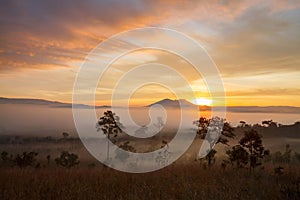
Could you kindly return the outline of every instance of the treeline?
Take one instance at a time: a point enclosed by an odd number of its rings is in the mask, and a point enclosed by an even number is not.
[[[22,144],[41,143],[53,143],[72,142],[80,142],[80,138],[76,137],[71,137],[69,133],[67,132],[63,132],[62,135],[62,137],[57,137],[47,136],[43,137],[35,136],[26,136],[12,135],[14,136],[6,135],[1,135],[0,138],[0,144]]]
[[[280,164],[290,164],[294,160],[300,162],[300,153],[294,152],[294,157],[292,157],[292,150],[288,143],[284,152],[278,151],[271,153],[270,150],[266,149],[263,144],[263,136],[258,131],[257,127],[272,128],[277,128],[281,126],[271,120],[263,121],[261,125],[250,125],[243,121],[235,128],[233,127],[225,120],[218,117],[214,117],[210,119],[203,117],[201,117],[193,123],[197,126],[197,134],[200,139],[205,140],[210,143],[211,148],[205,157],[199,159],[204,168],[208,167],[209,168],[214,164],[216,160],[215,156],[217,152],[216,150],[212,148],[215,145],[221,144],[229,146],[229,141],[236,137],[235,131],[237,128],[243,130],[244,134],[242,138],[238,142],[238,144],[233,145],[230,149],[226,151],[226,158],[222,160],[221,166],[223,170],[229,165],[235,168],[248,168],[251,173],[256,167],[261,166],[265,163],[272,161],[276,166],[274,169],[275,173],[281,173],[284,168]],[[218,124],[222,124],[223,128],[218,137],[214,137],[219,127]],[[300,122],[296,122],[293,126],[299,126]]]
[[[10,154],[6,151],[2,151],[1,154],[1,167],[14,167],[25,168],[32,167],[37,168],[37,169],[41,167],[41,162],[38,162],[37,158],[38,154],[38,152],[30,151],[32,152],[24,152],[21,154]],[[78,155],[73,153],[69,153],[68,151],[62,151],[59,157],[55,158],[54,160],[57,166],[59,166],[64,167],[69,169],[79,164],[79,157]],[[49,166],[51,161],[51,155],[47,155],[45,159],[47,161],[47,165]]]

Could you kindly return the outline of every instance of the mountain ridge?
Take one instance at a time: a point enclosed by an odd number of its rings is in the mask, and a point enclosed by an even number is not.
[[[194,107],[199,107],[196,105],[191,103],[184,99],[174,100],[168,99],[170,98],[166,98],[161,100],[148,105],[145,107],[148,107],[160,104],[160,105],[168,107],[180,107],[178,106],[185,107],[189,107],[193,108]]]
[[[227,106],[226,108],[228,112],[251,113],[291,113],[300,114],[300,107],[292,106]],[[72,108],[72,103],[66,103],[58,101],[52,101],[43,99],[23,98],[10,98],[0,97],[0,104],[18,104],[43,105],[52,107],[65,108]],[[167,108],[179,108],[179,104],[183,108],[199,109],[201,111],[207,111],[211,110],[211,106],[199,106],[192,103],[184,99],[173,100],[166,98],[143,107],[150,107],[159,104]],[[94,107],[89,105],[83,104],[75,104],[74,106],[77,108],[86,108],[90,109]],[[102,105],[100,106],[95,106],[95,108],[110,108],[112,106]],[[217,112],[221,107],[215,106],[214,108]]]
[[[0,97],[0,104],[16,104],[42,105],[53,107],[64,108],[72,108],[72,103],[66,103],[58,101],[53,101],[42,99],[23,98],[10,98]],[[94,107],[89,105],[83,104],[74,104],[74,107],[79,108],[92,108]],[[94,106],[97,108],[109,108],[110,106],[103,105],[101,106]]]

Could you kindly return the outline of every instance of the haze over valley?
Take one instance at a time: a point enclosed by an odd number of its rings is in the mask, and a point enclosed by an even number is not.
[[[11,135],[22,135],[55,136],[60,136],[63,131],[72,132],[75,137],[76,133],[72,113],[72,104],[34,99],[20,99],[0,98],[0,134]],[[280,106],[259,107],[257,106],[232,106],[227,108],[226,120],[235,126],[242,120],[250,124],[259,124],[264,120],[272,120],[281,124],[292,124],[300,120],[300,107]],[[141,126],[148,124],[150,119],[149,112],[152,109],[153,120],[164,115],[164,108],[169,114],[166,121],[168,128],[173,128],[178,126],[180,110],[178,107],[180,101],[166,99],[143,106],[129,108],[133,119],[136,120],[137,124]],[[210,106],[199,106],[191,103],[185,100],[181,100],[182,109],[188,111],[185,116],[183,127],[188,128],[193,127],[193,121],[197,120],[197,115],[201,116],[210,117]],[[122,118],[125,114],[126,109],[122,107],[118,107],[113,109],[116,114],[120,116],[122,123],[126,124],[130,123],[127,118]],[[104,111],[111,109],[109,106],[96,106],[97,114],[100,117]],[[91,109],[90,105],[79,105],[78,109]]]

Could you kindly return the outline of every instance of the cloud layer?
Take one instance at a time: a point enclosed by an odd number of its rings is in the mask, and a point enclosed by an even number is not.
[[[244,104],[242,97],[252,97],[262,94],[270,98],[265,102],[259,101],[263,104],[280,104],[278,96],[292,96],[300,101],[299,89],[300,85],[298,81],[300,60],[300,2],[296,0],[280,1],[281,0],[268,1],[256,0],[252,1],[224,0],[202,1],[174,1],[164,0],[148,1],[122,0],[102,1],[91,0],[87,1],[33,1],[22,1],[12,0],[2,2],[0,9],[0,42],[0,53],[1,57],[0,66],[0,88],[2,96],[17,97],[30,97],[41,96],[48,99],[70,101],[72,89],[76,71],[87,54],[100,42],[116,33],[134,28],[150,26],[168,27],[182,32],[198,40],[207,50],[217,64],[224,79],[224,83],[229,96],[237,96],[241,97],[235,104]],[[155,53],[155,60],[167,61],[168,55]],[[169,60],[168,64],[180,66],[178,60]],[[197,83],[194,77],[189,80]],[[281,103],[290,105],[289,101]],[[187,69],[187,74],[193,73]],[[262,81],[266,84],[256,84]],[[249,104],[256,104],[251,101]]]

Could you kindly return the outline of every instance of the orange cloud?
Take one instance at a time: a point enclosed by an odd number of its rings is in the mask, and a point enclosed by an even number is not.
[[[297,78],[300,60],[299,20],[300,14],[300,2],[291,0],[285,1],[276,0],[272,1],[255,0],[251,1],[228,0],[196,1],[175,1],[167,0],[145,1],[123,1],[119,0],[105,1],[83,1],[75,0],[71,4],[65,1],[58,4],[49,0],[41,2],[25,2],[12,0],[3,2],[0,9],[1,25],[0,61],[1,91],[3,95],[12,96],[43,96],[52,99],[56,97],[62,100],[70,100],[76,70],[87,54],[100,42],[111,36],[120,32],[139,27],[152,26],[168,27],[182,32],[198,40],[208,51],[217,64],[225,81],[230,96],[255,96],[266,89],[267,85],[256,86],[255,82],[263,81],[265,77],[259,75],[268,74],[267,78],[277,77],[272,92],[279,88],[287,88],[287,96],[294,93],[291,88],[298,88]],[[179,66],[187,66],[181,63],[179,59],[163,53],[151,52],[157,61],[173,66],[192,81],[198,80],[192,71]],[[252,92],[246,93],[241,92],[240,88],[236,89],[239,85],[243,85]],[[120,70],[127,67],[125,62],[115,67]],[[244,78],[250,76],[258,76],[255,80]],[[284,77],[288,81],[282,81],[278,76]],[[42,82],[42,89],[38,86]],[[127,64],[133,64],[127,60]],[[199,85],[193,85],[196,89]],[[48,74],[52,75],[49,79]],[[297,99],[299,95],[295,95]]]

